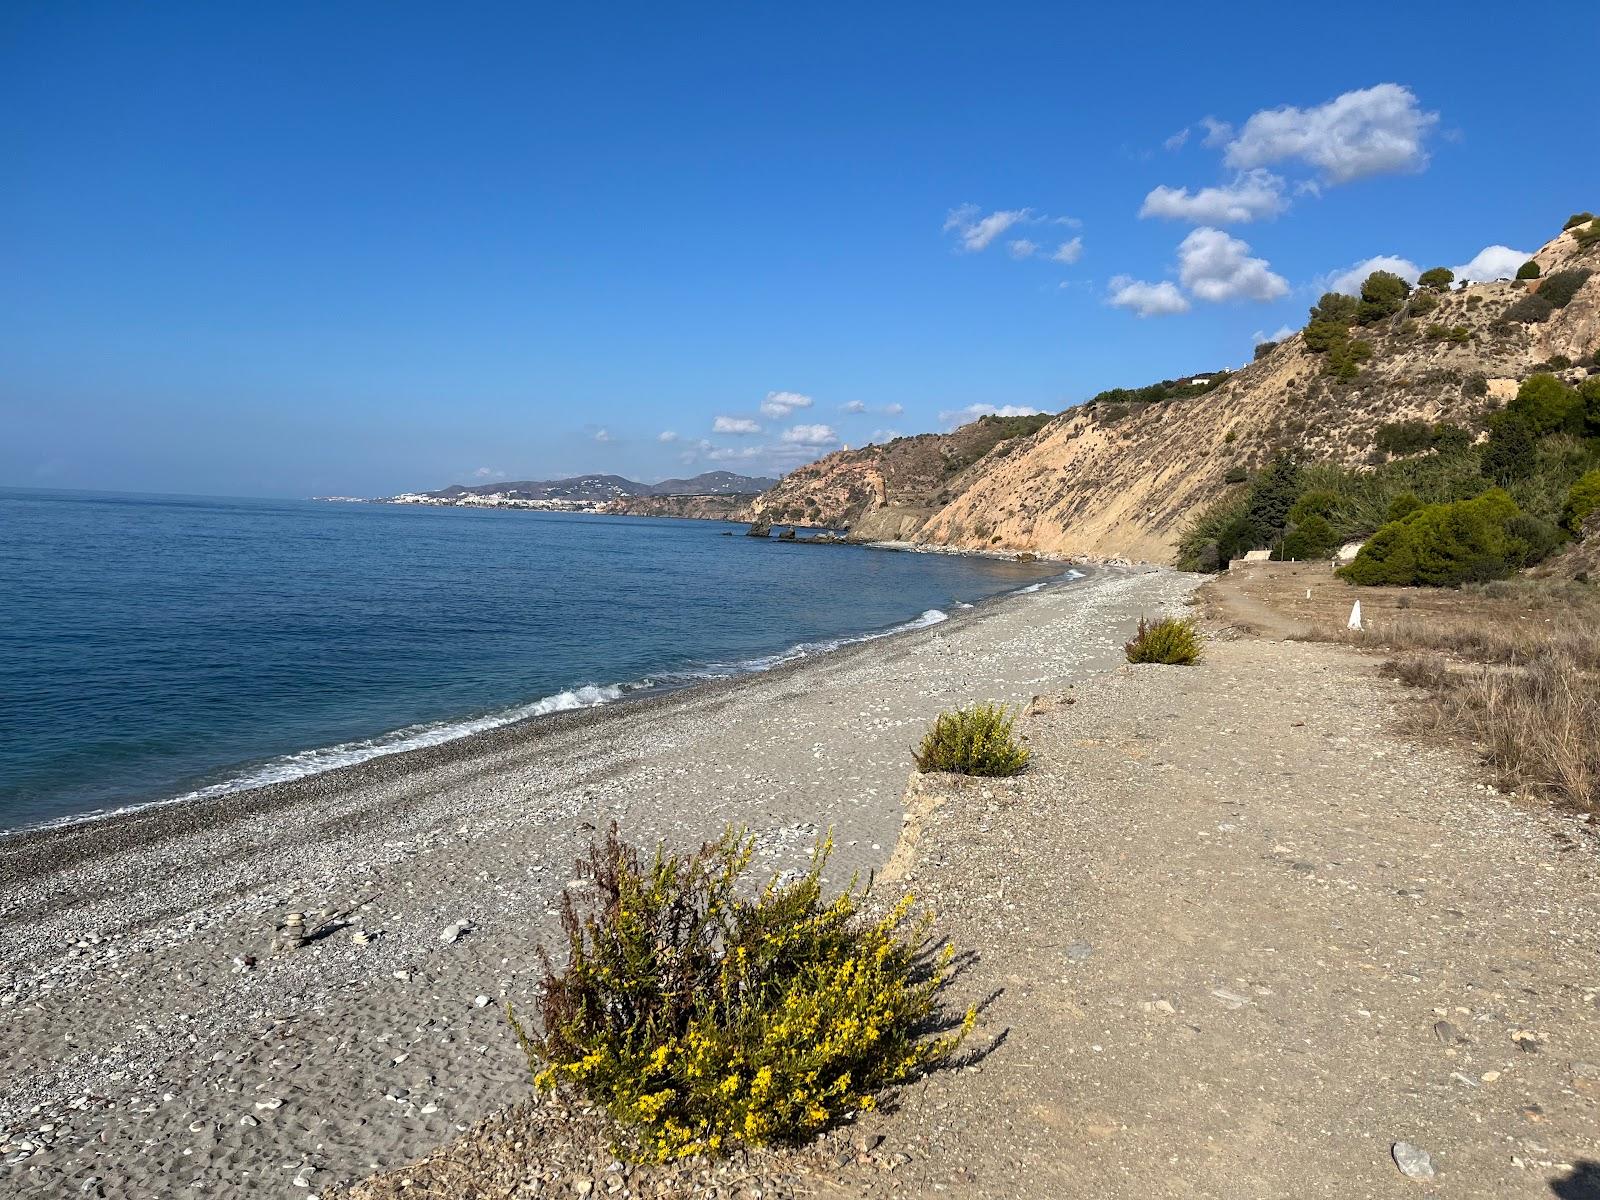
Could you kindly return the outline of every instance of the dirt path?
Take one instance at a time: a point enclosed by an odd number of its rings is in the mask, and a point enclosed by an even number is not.
[[[1073,702],[1031,720],[1038,769],[1016,781],[955,791],[926,819],[914,858],[912,886],[937,908],[954,942],[978,953],[960,985],[963,1000],[998,993],[978,1030],[978,1044],[999,1043],[975,1068],[932,1077],[867,1132],[887,1138],[873,1155],[836,1175],[837,1194],[1038,1197],[1561,1197],[1600,1196],[1600,862],[1589,826],[1488,792],[1461,753],[1407,744],[1391,731],[1406,693],[1376,675],[1376,661],[1337,646],[1240,640],[1217,643],[1203,666],[1129,668],[1084,684]],[[1429,1151],[1436,1177],[1418,1187],[1391,1158],[1397,1140]]]

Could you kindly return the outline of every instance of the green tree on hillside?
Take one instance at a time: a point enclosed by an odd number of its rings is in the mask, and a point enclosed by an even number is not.
[[[1440,290],[1447,289],[1455,278],[1452,270],[1442,267],[1436,267],[1423,272],[1418,280],[1419,286]]]
[[[1541,268],[1537,262],[1530,259],[1519,268],[1516,274],[1516,280],[1523,281],[1535,279],[1541,275]]]
[[[1357,311],[1357,318],[1361,324],[1371,324],[1392,316],[1400,311],[1411,291],[1410,285],[1398,275],[1385,271],[1375,271],[1368,276],[1361,286],[1361,295]]]
[[[1247,515],[1250,526],[1261,543],[1272,543],[1282,535],[1288,524],[1289,513],[1298,498],[1300,490],[1300,467],[1291,455],[1279,453],[1258,476],[1253,486]]]

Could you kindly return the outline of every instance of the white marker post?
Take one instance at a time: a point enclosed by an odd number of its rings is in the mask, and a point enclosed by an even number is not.
[[[1361,631],[1363,627],[1362,624],[1360,600],[1357,600],[1354,604],[1347,624],[1349,629],[1355,631]]]

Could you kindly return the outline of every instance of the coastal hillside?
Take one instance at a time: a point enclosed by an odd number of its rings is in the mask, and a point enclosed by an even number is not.
[[[643,495],[620,497],[605,504],[600,510],[609,514],[622,515],[737,521],[747,520],[750,508],[759,493],[751,490],[746,492]]]
[[[1381,460],[1380,430],[1408,421],[1447,422],[1479,436],[1489,414],[1515,394],[1520,381],[1541,367],[1576,381],[1593,368],[1600,323],[1600,222],[1567,229],[1536,253],[1526,278],[1454,287],[1449,281],[1397,294],[1374,315],[1351,299],[1348,312],[1257,350],[1256,360],[1204,390],[1182,389],[1171,399],[1142,400],[1147,390],[1114,393],[998,438],[981,421],[949,435],[927,435],[828,456],[791,474],[751,506],[757,517],[848,525],[859,540],[894,539],[967,550],[1027,551],[1169,562],[1189,518],[1282,449],[1299,449],[1307,459],[1353,467]]]
[[[971,470],[979,463],[1004,456],[1022,440],[1051,422],[1048,413],[1015,417],[984,416],[950,433],[918,435],[836,452],[794,471],[751,504],[751,519],[832,527],[848,526],[863,540],[883,540],[908,535],[967,488]]]

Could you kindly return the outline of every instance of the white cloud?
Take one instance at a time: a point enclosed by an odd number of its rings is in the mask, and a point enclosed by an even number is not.
[[[657,440],[662,443],[672,443],[679,440],[679,435],[674,431],[666,430],[658,433]]]
[[[749,435],[758,434],[761,430],[760,426],[754,419],[721,415],[717,415],[713,422],[713,432],[743,435]]]
[[[1272,272],[1266,260],[1249,256],[1250,245],[1213,228],[1201,227],[1191,232],[1179,246],[1179,273],[1181,282],[1195,297],[1212,302],[1246,299],[1268,301],[1286,294],[1290,287],[1284,278]]]
[[[1083,239],[1079,237],[1074,237],[1069,240],[1061,243],[1050,257],[1052,261],[1069,265],[1078,262],[1083,252]]]
[[[1281,327],[1269,336],[1258,329],[1252,336],[1252,345],[1258,345],[1267,342],[1280,342],[1291,336],[1298,331],[1286,325]]]
[[[971,252],[981,251],[1012,227],[1028,217],[1028,210],[1001,210],[980,217],[977,206],[968,204],[953,210],[949,213],[943,227],[946,232],[955,231],[963,250]]]
[[[1158,315],[1168,315],[1186,312],[1190,307],[1189,302],[1170,280],[1153,283],[1137,280],[1125,275],[1117,275],[1109,281],[1111,292],[1108,302],[1111,306],[1131,309],[1141,318]]]
[[[1078,227],[1082,222],[1072,217],[1054,217],[1035,212],[1031,209],[999,210],[982,216],[979,206],[966,204],[950,211],[943,226],[943,231],[956,233],[959,248],[966,252],[977,252],[985,249],[1009,230],[1019,225],[1058,225]],[[1011,243],[1013,255],[1025,258],[1039,248],[1033,242],[1022,239]],[[1025,253],[1015,250],[1018,245],[1030,247]]]
[[[1437,113],[1424,112],[1410,89],[1391,82],[1348,92],[1309,110],[1290,106],[1255,112],[1227,145],[1224,159],[1231,167],[1247,169],[1295,158],[1320,169],[1326,182],[1344,183],[1372,175],[1423,170],[1429,160],[1423,141],[1440,119]]]
[[[1456,279],[1477,282],[1514,277],[1519,267],[1530,258],[1531,254],[1515,250],[1502,245],[1492,245],[1482,250],[1469,262],[1454,268]]]
[[[1414,284],[1420,275],[1422,269],[1406,258],[1382,254],[1357,263],[1345,269],[1330,273],[1319,280],[1319,290],[1323,292],[1336,292],[1359,297],[1362,282],[1374,271],[1388,271]]]
[[[858,414],[867,412],[867,405],[863,402],[859,400],[852,400],[840,406],[840,411],[852,414]]]
[[[1190,127],[1186,127],[1164,140],[1163,147],[1169,151],[1175,151],[1184,146],[1190,135],[1191,131]]]
[[[873,430],[868,440],[869,444],[881,444],[904,436],[900,431],[889,429]]]
[[[894,416],[902,414],[905,410],[903,405],[896,402],[892,402],[883,406],[881,411],[886,415]]]
[[[602,427],[593,435],[596,442],[605,443],[613,440],[608,430]]]
[[[1153,217],[1188,221],[1199,224],[1221,224],[1244,223],[1277,216],[1289,207],[1284,194],[1285,180],[1263,169],[1240,173],[1229,185],[1203,188],[1192,194],[1185,188],[1158,186],[1147,195],[1139,212],[1141,218]]]
[[[1034,407],[1022,405],[1012,405],[998,406],[987,403],[976,403],[958,410],[944,410],[938,415],[941,423],[954,426],[964,425],[987,415],[1006,417],[1032,415],[1045,411]]]
[[[788,391],[770,391],[760,406],[760,411],[766,416],[777,419],[785,417],[797,409],[809,408],[814,404],[811,396]]]
[[[802,424],[793,426],[782,433],[781,438],[784,443],[797,446],[816,447],[832,445],[837,443],[839,439],[834,429],[827,424]]]
[[[1038,251],[1039,247],[1037,243],[1027,239],[1018,239],[1008,242],[1008,251],[1013,258],[1019,260],[1031,257]]]
[[[1205,146],[1214,148],[1224,145],[1233,137],[1233,130],[1231,125],[1208,115],[1200,120],[1200,124],[1206,131],[1202,140]]]
[[[475,478],[488,480],[505,478],[506,474],[505,470],[485,466],[481,466],[473,472]]]

